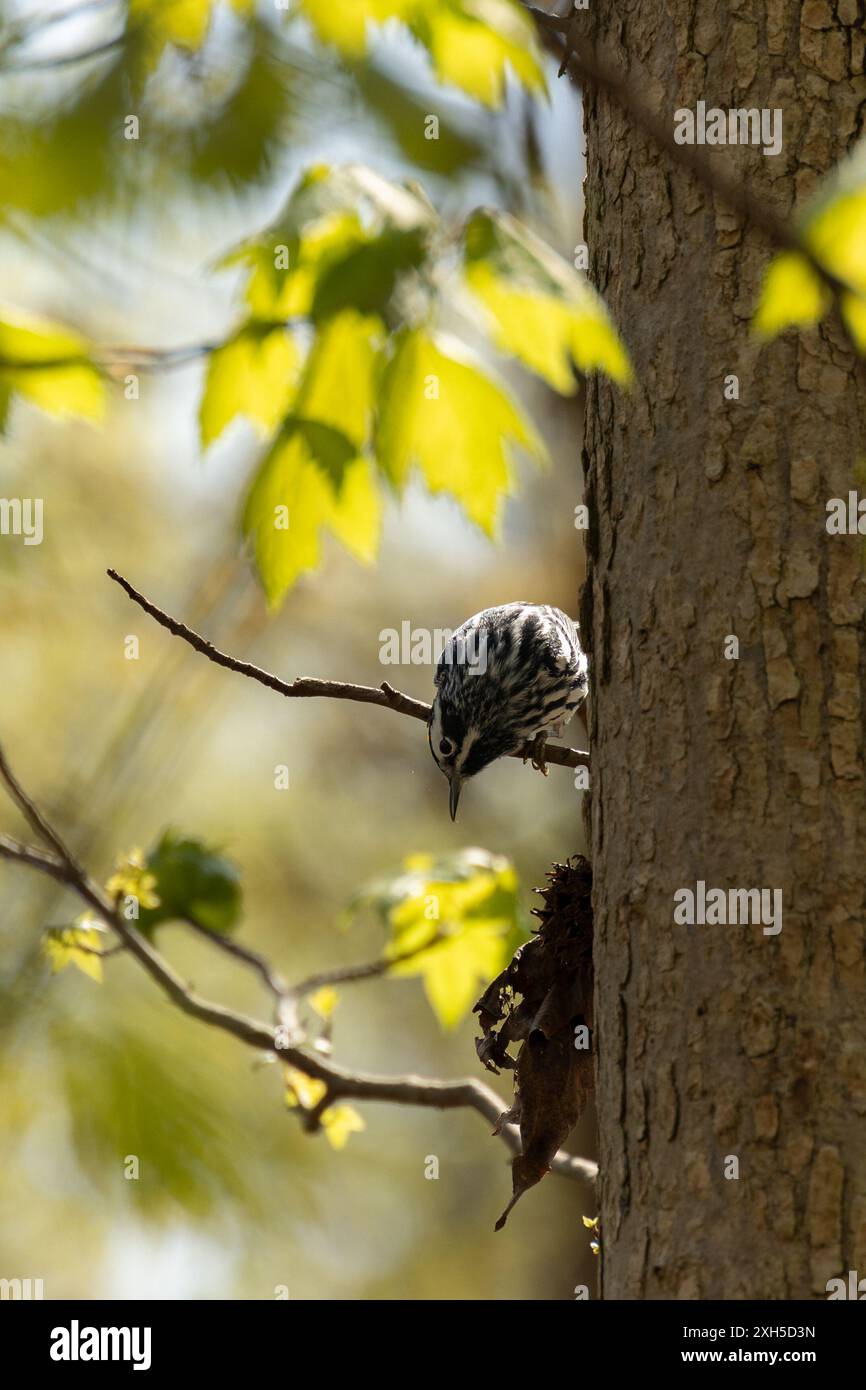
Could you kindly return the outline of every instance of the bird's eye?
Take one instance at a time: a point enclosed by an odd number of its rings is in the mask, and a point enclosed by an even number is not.
[[[441,753],[448,756],[453,750],[453,744],[447,739],[443,738],[440,742],[439,747]]]

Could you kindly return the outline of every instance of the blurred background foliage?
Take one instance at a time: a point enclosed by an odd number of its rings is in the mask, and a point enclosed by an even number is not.
[[[549,862],[582,848],[580,801],[569,772],[555,767],[547,780],[507,759],[470,785],[455,826],[421,725],[383,710],[326,701],[286,701],[206,662],[150,623],[104,576],[109,565],[225,649],[279,672],[392,684],[429,700],[431,668],[380,663],[385,629],[454,627],[480,607],[521,597],[574,609],[583,565],[573,515],[581,496],[579,397],[557,394],[570,386],[558,357],[531,363],[532,377],[498,361],[511,402],[540,424],[549,470],[515,464],[519,495],[506,505],[495,545],[453,500],[407,478],[402,498],[384,491],[377,564],[366,569],[326,538],[318,571],[298,580],[278,614],[270,613],[239,546],[241,497],[262,456],[262,432],[242,418],[202,429],[208,360],[200,356],[142,376],[137,400],[97,376],[103,420],[87,423],[95,385],[80,363],[66,414],[45,415],[35,372],[6,380],[0,496],[44,499],[44,543],[0,537],[0,736],[16,768],[96,875],[107,882],[121,854],[158,845],[167,829],[217,848],[239,871],[244,901],[234,932],[291,978],[379,955],[429,928],[411,890],[393,897],[395,874],[422,887],[473,845],[496,866],[498,900],[478,905],[479,921],[495,921],[498,952],[518,938]],[[21,352],[20,313],[67,326],[80,341],[167,348],[229,339],[236,330],[244,269],[216,270],[228,253],[272,224],[310,165],[364,163],[391,181],[420,180],[437,216],[463,224],[482,205],[497,212],[466,244],[499,247],[510,215],[570,264],[580,233],[580,112],[572,92],[554,81],[511,2],[355,0],[276,7],[184,1],[23,3],[0,8],[0,234],[3,244],[0,355]],[[595,1214],[592,1192],[551,1176],[498,1237],[491,1227],[510,1185],[506,1151],[475,1114],[370,1106],[342,1150],[303,1133],[286,1106],[284,1077],[234,1042],[178,1015],[123,955],[105,961],[103,986],[74,969],[53,975],[40,945],[43,927],[65,927],[81,908],[55,885],[2,866],[0,1274],[45,1279],[46,1296],[270,1298],[278,1284],[298,1298],[566,1298],[593,1274],[582,1214]],[[486,943],[453,976],[418,955],[409,975],[341,988],[329,1024],[337,1060],[366,1070],[478,1076],[471,1021],[446,1007],[467,980],[498,969]],[[199,991],[266,1018],[270,1005],[258,982],[183,926],[160,926],[159,945]],[[444,311],[443,327],[487,357],[489,327],[481,306]],[[399,11],[405,23],[358,29],[359,12],[381,20]],[[139,112],[146,139],[121,138],[128,113]],[[423,137],[429,113],[440,119],[439,141]],[[124,1178],[126,1156],[139,1156],[139,1179]],[[439,1157],[439,1179],[424,1179],[427,1156]],[[289,767],[289,789],[275,787],[275,767]],[[139,637],[139,659],[125,659],[127,636]],[[24,833],[10,807],[2,826]],[[573,1142],[587,1153],[590,1125]]]

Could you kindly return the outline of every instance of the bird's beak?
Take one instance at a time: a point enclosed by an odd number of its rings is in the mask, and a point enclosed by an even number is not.
[[[450,793],[449,802],[450,816],[453,823],[456,820],[456,816],[462,783],[459,777],[455,772],[450,779]]]

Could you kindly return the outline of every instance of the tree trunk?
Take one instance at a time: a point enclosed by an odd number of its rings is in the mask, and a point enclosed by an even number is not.
[[[593,665],[591,835],[594,888],[602,1291],[605,1298],[821,1298],[829,1277],[866,1268],[866,1007],[863,916],[866,867],[863,753],[866,588],[858,537],[827,535],[825,503],[854,489],[866,410],[845,337],[835,322],[761,346],[750,335],[749,318],[771,251],[766,242],[649,143],[605,96],[587,94],[587,229],[593,276],[630,348],[638,382],[629,394],[596,379],[589,387],[585,461],[591,530],[583,622]],[[680,106],[782,108],[783,150],[775,159],[743,146],[712,154],[783,214],[802,200],[858,136],[863,99],[864,0],[746,0],[742,3],[627,0],[592,10],[599,47],[645,102],[671,121]],[[783,890],[783,928],[776,936],[755,925],[674,925],[674,893],[701,880],[709,887]],[[728,374],[739,377],[739,400],[724,399]],[[739,659],[724,656],[730,635],[739,639]]]

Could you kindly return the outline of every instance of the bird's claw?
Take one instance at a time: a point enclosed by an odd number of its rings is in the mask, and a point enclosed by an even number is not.
[[[533,768],[541,772],[546,778],[548,771],[544,756],[546,737],[546,733],[540,733],[536,737],[532,746],[532,753],[531,764]]]

